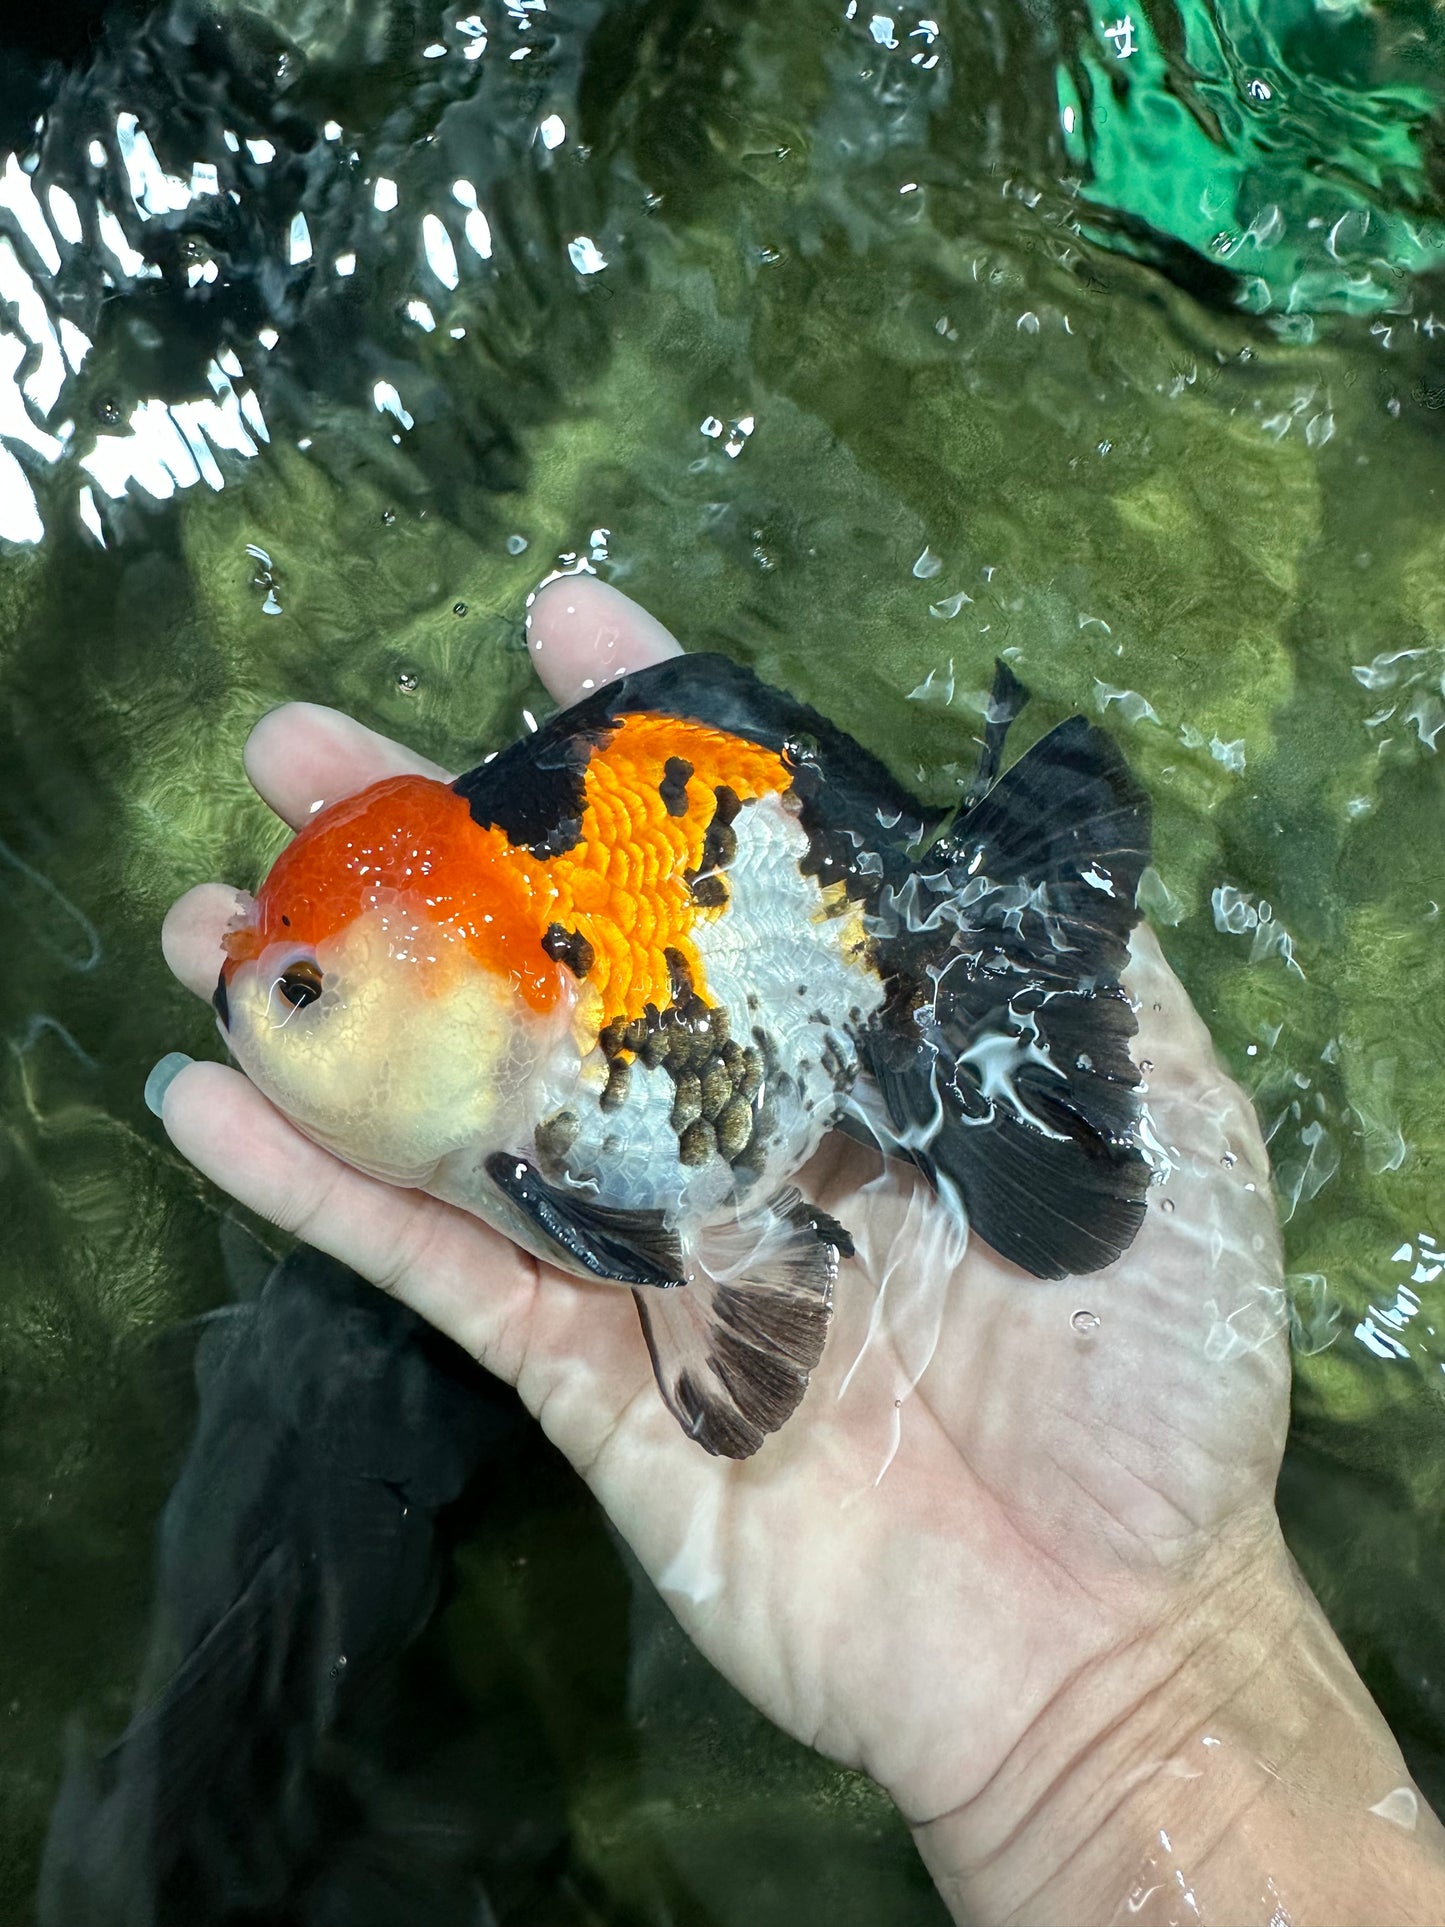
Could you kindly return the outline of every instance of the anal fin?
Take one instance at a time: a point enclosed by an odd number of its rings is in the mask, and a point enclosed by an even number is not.
[[[852,1242],[844,1228],[790,1190],[706,1239],[690,1282],[677,1290],[633,1292],[662,1397],[685,1431],[713,1455],[745,1460],[796,1411],[825,1345],[840,1254],[852,1255]]]

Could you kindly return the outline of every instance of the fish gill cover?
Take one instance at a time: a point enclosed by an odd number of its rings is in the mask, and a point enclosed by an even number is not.
[[[93,9],[84,30],[4,51],[0,167],[0,878],[6,910],[0,1153],[0,1470],[6,1507],[2,1905],[23,1918],[75,1708],[95,1735],[124,1727],[146,1635],[151,1534],[188,1429],[192,1319],[224,1295],[217,1241],[231,1214],[166,1151],[140,1102],[145,1072],[165,1049],[212,1050],[208,1018],[162,976],[154,936],[170,898],[203,876],[251,877],[278,836],[241,776],[239,747],[262,709],[296,695],[338,704],[459,769],[527,726],[524,597],[552,569],[592,568],[640,597],[693,647],[720,647],[816,703],[940,803],[967,782],[993,658],[1003,653],[1036,692],[1035,730],[1079,707],[1113,730],[1154,796],[1157,851],[1144,902],[1269,1134],[1288,1240],[1299,1379],[1282,1499],[1289,1538],[1432,1796],[1445,1796],[1445,1707],[1433,1662],[1442,1635],[1440,1217],[1445,559],[1439,512],[1445,289],[1439,270],[1441,25],[1429,8],[750,7],[738,0],[272,3]],[[458,1554],[456,1599],[424,1639],[425,1675],[484,1719],[495,1665],[521,1673],[560,1762],[572,1839],[607,1918],[936,1921],[937,1903],[879,1796],[772,1734],[689,1652],[581,1509],[521,1510]],[[583,1642],[563,1603],[571,1586],[605,1602],[605,1635]]]

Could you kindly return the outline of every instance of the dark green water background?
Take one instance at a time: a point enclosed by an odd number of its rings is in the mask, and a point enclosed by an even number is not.
[[[21,236],[14,251],[49,305],[95,342],[46,424],[75,423],[58,461],[23,453],[46,536],[0,554],[0,1915],[23,1920],[70,1715],[103,1734],[123,1725],[145,1634],[151,1533],[190,1421],[188,1320],[228,1297],[265,1238],[174,1158],[140,1095],[164,1050],[219,1053],[208,1015],[171,984],[156,944],[169,900],[202,878],[256,879],[279,839],[240,774],[240,744],[265,708],[294,696],[337,704],[458,768],[509,738],[537,699],[521,638],[525,595],[550,568],[585,557],[697,647],[724,648],[816,702],[934,797],[955,793],[998,650],[1036,691],[1032,731],[1078,707],[1113,727],[1157,800],[1157,871],[1148,898],[1169,952],[1270,1131],[1286,1224],[1299,1357],[1282,1504],[1290,1542],[1433,1799],[1445,1799],[1445,1562],[1439,1516],[1445,1451],[1445,1089],[1441,1083],[1445,414],[1445,31],[1429,6],[1187,1],[1090,13],[1043,0],[846,10],[842,0],[483,1],[486,42],[425,0],[267,0],[253,8],[110,9],[0,52],[0,152],[38,156],[37,186],[67,184],[88,224],[102,196],[159,275],[130,279],[88,233],[52,276]],[[937,1923],[941,1912],[881,1797],[775,1735],[692,1656],[565,1473],[477,1509],[452,1594],[412,1668],[419,1722],[454,1730],[458,1802],[502,1798],[466,1776],[501,1706],[542,1732],[561,1773],[584,1887],[531,1920]],[[271,431],[254,458],[220,455],[223,484],[100,502],[105,549],[80,524],[78,461],[144,402],[208,395],[207,364],[228,349]],[[222,193],[142,222],[116,141],[116,113],[135,113],[171,174],[214,163]],[[453,290],[426,263],[423,215],[444,221],[458,261]],[[470,247],[455,181],[472,183],[493,251]],[[389,382],[411,426],[374,405]],[[293,263],[299,211],[313,252]]]

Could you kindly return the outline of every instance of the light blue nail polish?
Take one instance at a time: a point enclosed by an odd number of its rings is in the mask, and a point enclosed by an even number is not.
[[[165,1054],[156,1064],[147,1078],[144,1090],[144,1099],[148,1109],[157,1117],[161,1117],[164,1097],[171,1083],[194,1060],[184,1052],[176,1051]]]

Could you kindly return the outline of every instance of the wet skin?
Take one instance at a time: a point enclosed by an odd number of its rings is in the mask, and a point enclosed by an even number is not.
[[[1028,1829],[1053,1815],[1058,1859],[1079,1862],[1060,1801],[1115,1729],[1218,1628],[1259,1618],[1272,1651],[1304,1617],[1329,1666],[1347,1666],[1291,1573],[1272,1505],[1289,1408],[1281,1262],[1265,1152],[1248,1101],[1217,1065],[1206,1030],[1149,931],[1138,931],[1127,986],[1140,1005],[1137,1045],[1156,1131],[1177,1162],[1128,1254],[1091,1278],[1040,1284],[974,1241],[946,1280],[929,1264],[938,1226],[925,1191],[900,1168],[835,1135],[803,1175],[809,1196],[853,1230],[859,1256],[843,1266],[828,1349],[799,1412],[750,1462],[704,1455],[662,1406],[628,1292],[558,1274],[455,1208],[360,1176],[298,1134],[238,1073],[214,1062],[186,1068],[165,1094],[164,1124],[179,1150],[232,1195],[396,1293],[511,1383],[588,1481],[704,1653],[779,1725],[837,1758],[867,1768],[900,1803],[951,1902],[999,1918],[1064,1904],[1092,1917]],[[246,748],[247,771],[262,797],[294,827],[312,808],[389,774],[434,768],[333,711],[293,704],[264,718]],[[591,578],[556,581],[535,600],[528,633],[538,673],[559,702],[678,647],[637,605]],[[174,906],[163,933],[167,961],[197,996],[211,997],[235,892],[204,884]]]

